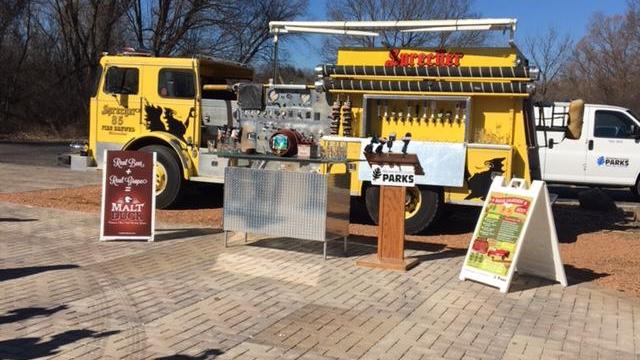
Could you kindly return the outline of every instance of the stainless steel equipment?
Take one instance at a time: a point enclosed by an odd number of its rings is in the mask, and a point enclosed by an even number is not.
[[[227,235],[229,231],[264,234],[273,236],[305,239],[323,242],[323,255],[326,260],[327,241],[343,237],[345,254],[346,252],[349,220],[350,201],[349,190],[349,174],[322,174],[314,172],[298,172],[237,167],[226,167],[225,173],[223,229],[225,230],[225,247],[227,243]]]

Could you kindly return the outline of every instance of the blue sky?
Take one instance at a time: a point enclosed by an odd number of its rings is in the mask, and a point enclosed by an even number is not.
[[[545,32],[550,27],[554,26],[562,33],[569,33],[576,41],[584,35],[592,15],[597,11],[606,15],[620,14],[626,10],[626,0],[474,0],[474,10],[480,13],[483,18],[518,18],[518,24],[516,34],[516,43],[522,44],[524,38]],[[302,67],[313,67],[322,62],[319,47],[323,36],[305,35],[304,41],[282,38],[291,62]],[[326,20],[325,12],[327,0],[310,0],[309,14],[305,20]]]

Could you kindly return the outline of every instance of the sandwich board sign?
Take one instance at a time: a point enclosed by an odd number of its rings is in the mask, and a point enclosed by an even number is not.
[[[102,195],[100,240],[134,239],[154,241],[155,216],[155,176],[156,153],[152,153],[137,151],[105,151],[103,172]]]
[[[459,278],[463,280],[469,279],[499,288],[502,293],[508,292],[515,270],[522,274],[528,274],[557,281],[567,287],[567,281],[560,255],[558,240],[548,191],[544,182],[535,180],[527,189],[524,179],[513,179],[505,186],[503,177],[499,176],[494,179],[488,193],[471,241]]]

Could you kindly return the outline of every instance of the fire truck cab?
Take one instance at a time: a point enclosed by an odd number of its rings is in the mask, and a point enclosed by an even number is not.
[[[153,57],[144,54],[126,53],[102,56],[100,63],[102,70],[95,95],[90,101],[89,152],[98,167],[102,167],[104,150],[137,150],[157,152],[157,207],[163,208],[171,205],[178,197],[184,180],[215,182],[223,182],[222,167],[217,166],[220,160],[212,156],[202,156],[209,140],[214,137],[218,127],[232,124],[232,109],[235,105],[236,96],[233,92],[221,90],[204,90],[202,85],[225,85],[252,80],[253,72],[251,68],[233,62],[207,57],[181,58]]]

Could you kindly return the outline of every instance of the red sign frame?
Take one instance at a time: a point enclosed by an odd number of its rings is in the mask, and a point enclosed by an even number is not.
[[[139,239],[153,241],[155,225],[155,175],[156,153],[136,151],[105,151],[103,173],[100,240],[129,239]]]

